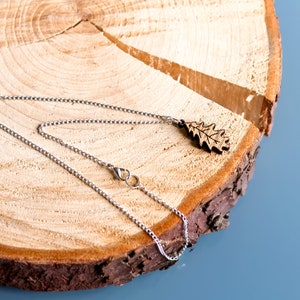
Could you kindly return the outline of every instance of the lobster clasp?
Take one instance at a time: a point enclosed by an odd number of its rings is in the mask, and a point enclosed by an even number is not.
[[[129,170],[124,168],[115,167],[114,169],[113,167],[113,171],[116,178],[120,180],[125,181],[129,179],[131,175]]]

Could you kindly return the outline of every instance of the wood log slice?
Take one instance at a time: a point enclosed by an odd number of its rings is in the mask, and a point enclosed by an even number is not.
[[[230,209],[244,192],[252,173],[259,143],[263,134],[269,134],[280,88],[281,66],[281,52],[279,31],[272,0],[201,0],[195,1],[177,0],[129,1],[55,0],[33,1],[2,0],[0,4],[0,95],[18,95],[85,99],[192,121],[203,120],[225,130],[230,139],[230,150],[219,154],[202,150],[183,133],[176,128],[165,124],[143,125],[70,124],[48,128],[48,132],[104,161],[123,167],[138,175],[146,188],[188,217],[190,246],[204,233],[227,227]],[[161,255],[152,239],[122,213],[77,178],[43,155],[0,129],[0,284],[38,291],[83,289],[123,284],[142,274],[167,267],[174,263]],[[39,135],[36,130],[40,123],[69,119],[141,119],[137,116],[101,108],[83,106],[79,104],[8,100],[0,99],[0,122],[59,158],[98,185],[136,217],[150,227],[163,242],[166,253],[176,254],[183,245],[182,221],[178,217],[139,191],[131,189],[115,178],[108,170],[52,141]]]

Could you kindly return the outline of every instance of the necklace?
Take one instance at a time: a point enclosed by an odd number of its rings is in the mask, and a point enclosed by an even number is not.
[[[38,97],[32,96],[0,96],[0,99],[4,100],[19,101],[35,101],[42,102],[79,104],[89,106],[98,107],[142,116],[152,119],[142,120],[122,120],[100,119],[68,119],[41,123],[37,129],[38,133],[45,138],[51,140],[72,151],[111,171],[117,179],[126,183],[130,188],[139,190],[153,200],[157,202],[180,218],[183,224],[183,233],[184,241],[181,250],[173,255],[167,254],[164,249],[162,241],[158,237],[150,228],[132,214],[128,209],[124,207],[98,186],[89,179],[51,153],[16,132],[0,122],[0,129],[43,155],[61,167],[81,181],[96,192],[124,214],[134,223],[152,238],[156,244],[159,251],[165,258],[171,261],[176,261],[184,252],[189,244],[188,222],[187,218],[181,211],[176,208],[171,206],[161,198],[143,186],[138,176],[132,174],[128,169],[116,166],[112,164],[99,159],[93,155],[84,151],[77,147],[66,142],[57,136],[49,134],[44,129],[51,126],[58,126],[68,124],[104,124],[127,125],[158,124],[162,124],[173,125],[179,128],[183,128],[187,131],[191,138],[197,138],[199,147],[205,149],[210,152],[214,151],[221,154],[223,150],[229,150],[229,139],[225,134],[224,129],[218,130],[215,129],[215,124],[206,125],[203,121],[199,122],[188,122],[171,117],[135,110],[128,108],[87,100],[83,100],[67,98]]]

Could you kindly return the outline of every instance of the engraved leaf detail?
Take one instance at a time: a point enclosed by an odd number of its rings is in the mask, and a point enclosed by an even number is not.
[[[229,138],[225,134],[225,129],[215,129],[215,124],[213,123],[208,125],[203,122],[187,122],[183,121],[183,126],[187,131],[190,136],[194,139],[197,138],[199,142],[199,147],[205,149],[209,152],[214,151],[221,154],[224,150],[228,151],[230,147]]]

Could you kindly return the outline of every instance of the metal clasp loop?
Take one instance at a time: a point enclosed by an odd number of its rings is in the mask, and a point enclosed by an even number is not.
[[[127,185],[131,188],[136,189],[140,187],[141,187],[141,185],[139,177],[135,175],[130,175],[128,179],[127,177],[125,181]]]
[[[141,185],[139,177],[136,175],[131,175],[130,171],[127,169],[115,167],[114,169],[113,167],[113,171],[117,179],[124,181],[129,187],[135,189],[141,187]]]

